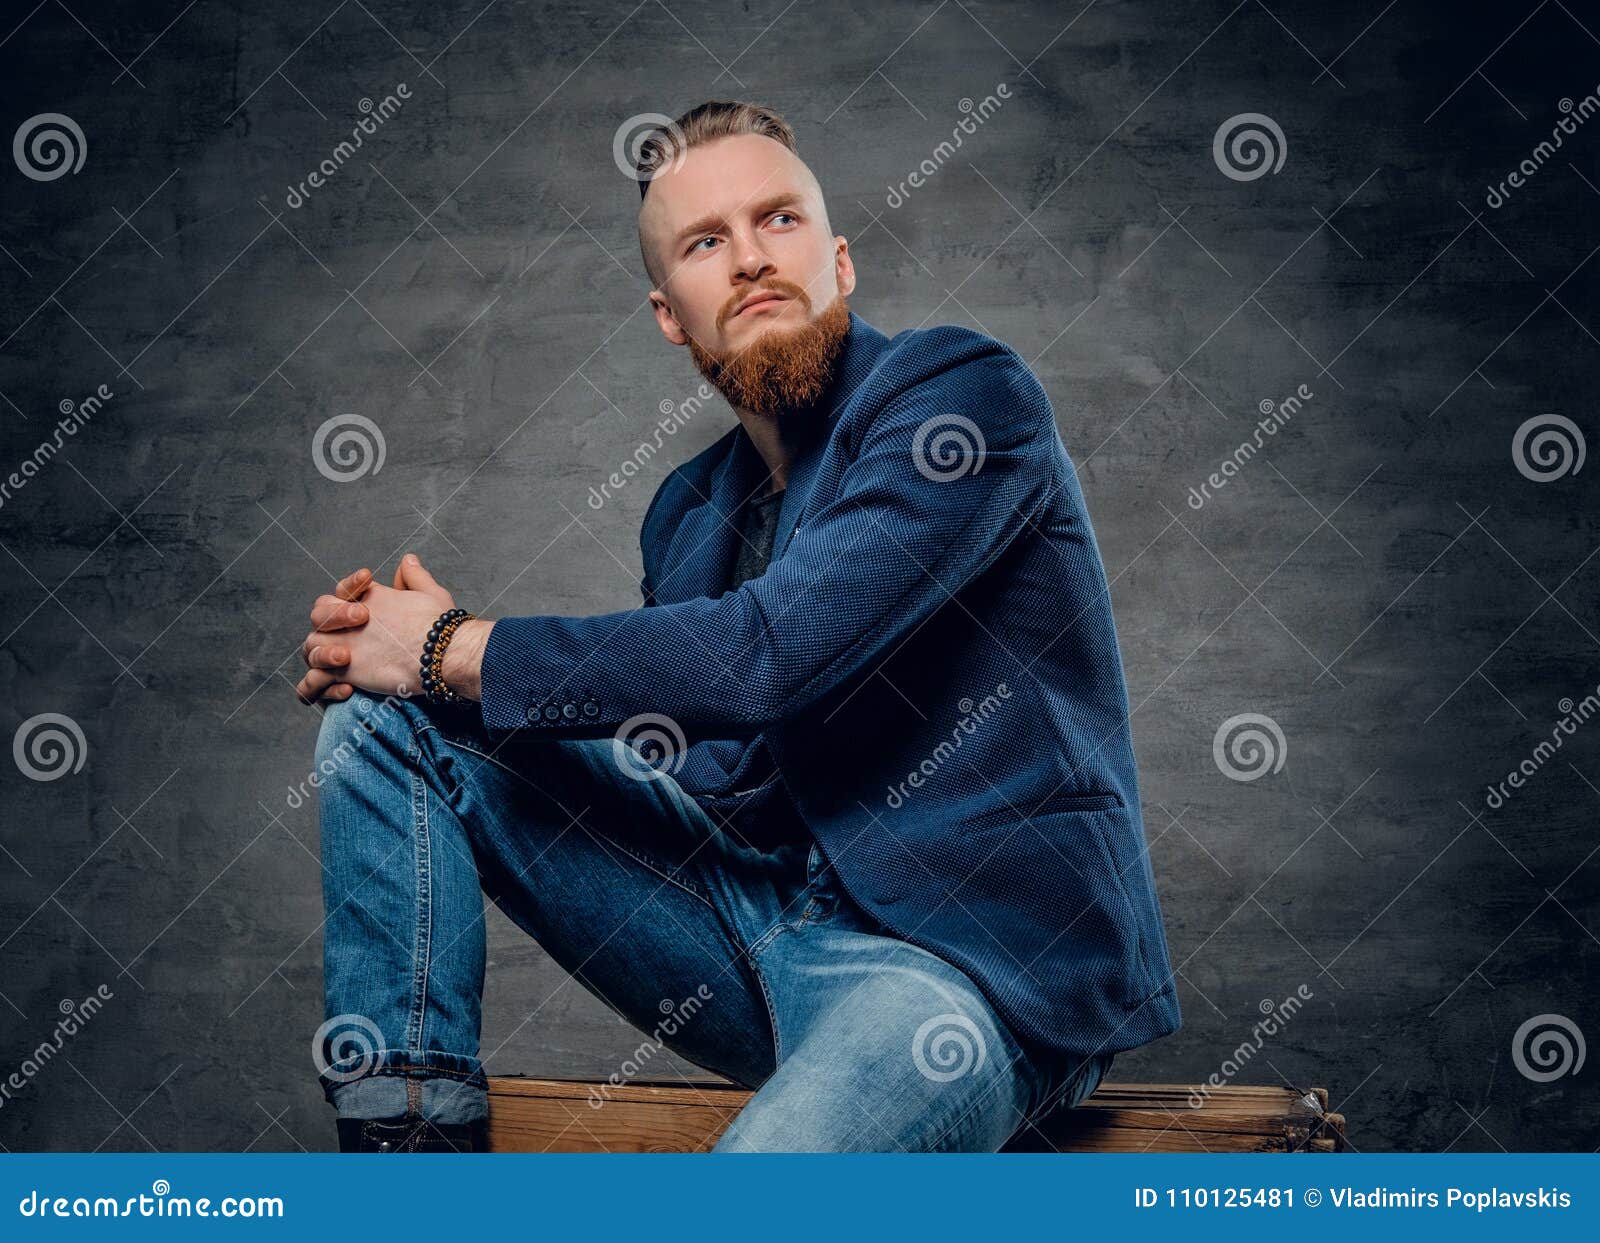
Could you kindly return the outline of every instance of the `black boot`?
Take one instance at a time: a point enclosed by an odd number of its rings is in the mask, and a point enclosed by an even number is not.
[[[340,1118],[336,1120],[340,1152],[489,1152],[487,1118],[466,1123],[438,1123],[416,1116],[402,1116],[380,1119]]]

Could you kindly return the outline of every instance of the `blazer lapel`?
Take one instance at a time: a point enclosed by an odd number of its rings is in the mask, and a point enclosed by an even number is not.
[[[732,569],[737,549],[740,509],[745,499],[755,491],[766,472],[743,426],[737,424],[729,435],[727,452],[710,477],[708,494],[686,514],[674,538],[671,553],[679,559],[669,574],[664,593],[674,600],[722,595]]]
[[[791,464],[772,555],[774,561],[781,556],[804,520],[815,482],[817,469],[841,412],[875,365],[889,342],[888,338],[852,311],[850,315],[850,329],[846,337],[833,381],[817,406],[823,422],[817,435]]]
[[[817,467],[828,437],[824,434],[807,447],[805,451],[791,463],[784,497],[781,503],[777,530],[771,557],[774,561],[781,557],[791,539],[800,526],[814,483]]]

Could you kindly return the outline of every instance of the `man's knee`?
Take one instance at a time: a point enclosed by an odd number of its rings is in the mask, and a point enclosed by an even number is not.
[[[416,827],[410,769],[416,753],[416,735],[402,700],[384,700],[358,691],[348,699],[325,706],[311,768],[297,789],[291,786],[291,807],[311,806],[320,825],[322,856],[329,880],[337,891],[366,884],[376,860],[411,871],[416,865],[411,850],[398,850]]]
[[[402,701],[392,697],[382,700],[361,691],[356,691],[347,699],[326,704],[323,710],[316,750],[317,762],[349,756],[364,739],[380,731],[386,722],[403,720]]]
[[[321,789],[350,780],[385,754],[403,753],[413,735],[407,702],[393,697],[380,699],[357,690],[346,700],[328,704],[324,710],[314,751],[313,766],[306,783],[312,789]]]

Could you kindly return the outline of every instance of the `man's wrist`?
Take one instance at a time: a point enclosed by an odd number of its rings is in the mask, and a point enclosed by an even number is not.
[[[489,633],[494,623],[489,619],[478,618],[462,622],[453,633],[443,655],[442,672],[446,686],[456,694],[474,701],[481,700],[481,673],[482,661]]]

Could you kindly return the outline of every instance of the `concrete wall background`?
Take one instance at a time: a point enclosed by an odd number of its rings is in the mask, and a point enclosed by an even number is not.
[[[1541,1076],[1524,1023],[1549,1014],[1594,1038],[1600,725],[1583,726],[1498,810],[1484,798],[1600,680],[1596,466],[1537,482],[1516,467],[1512,437],[1528,419],[1558,413],[1596,439],[1592,375],[1600,353],[1600,119],[1586,122],[1496,209],[1485,198],[1600,82],[1600,24],[1576,6],[1255,3],[995,4],[435,3],[59,5],[47,0],[0,41],[7,135],[41,112],[71,116],[88,147],[80,172],[44,182],[0,166],[0,474],[53,435],[60,402],[114,394],[0,510],[0,734],[56,712],[82,729],[82,769],[45,782],[0,763],[0,1073],[18,1068],[61,1018],[60,1003],[110,989],[105,1008],[0,1106],[6,1148],[330,1148],[333,1118],[313,1080],[308,1039],[321,1019],[321,916],[315,812],[285,802],[308,768],[317,719],[290,696],[305,609],[332,576],[415,547],[461,598],[507,613],[607,611],[636,603],[637,526],[657,481],[731,424],[720,402],[674,438],[650,472],[597,512],[587,494],[700,379],[652,325],[634,233],[637,193],[612,162],[612,138],[625,118],[723,97],[760,99],[790,117],[862,273],[853,307],[885,332],[947,321],[991,331],[1029,358],[1053,399],[1113,580],[1154,858],[1185,1009],[1181,1033],[1119,1060],[1120,1079],[1199,1080],[1219,1069],[1269,1004],[1306,985],[1314,997],[1240,1078],[1327,1086],[1363,1150],[1592,1148],[1599,1110],[1587,1076]],[[605,1076],[639,1040],[494,911],[485,1038],[491,1072]],[[374,420],[387,447],[382,471],[341,485],[313,467],[314,431],[343,412]],[[1286,138],[1282,170],[1250,181],[1227,176],[1212,155],[1217,128],[1239,113],[1266,113]],[[1231,781],[1212,756],[1219,726],[1240,712],[1271,716],[1286,739],[1281,771]],[[412,97],[328,183],[292,209],[285,196],[400,82]],[[1256,429],[1261,401],[1315,396],[1198,512],[1188,494]],[[1012,97],[896,207],[885,199],[1000,82]]]

